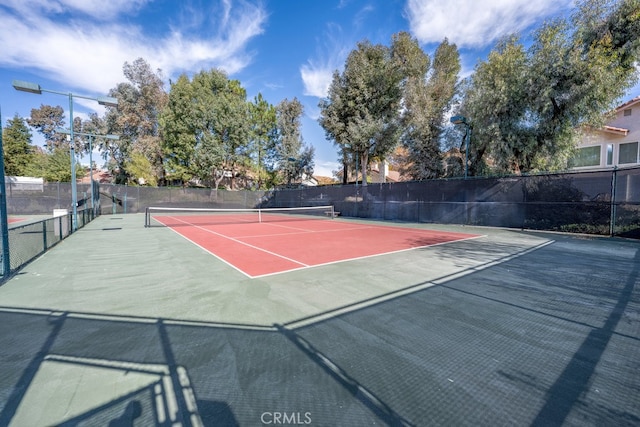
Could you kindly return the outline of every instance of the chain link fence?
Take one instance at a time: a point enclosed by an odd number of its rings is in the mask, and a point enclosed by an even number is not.
[[[99,213],[99,186],[95,182],[93,189],[94,199],[92,204],[91,193],[91,187],[78,185],[77,194],[77,216],[75,222],[72,213],[71,198],[71,185],[66,183],[46,184],[37,188],[23,187],[9,181],[5,186],[7,201],[7,215],[18,215],[37,216],[34,218],[22,218],[19,222],[8,225],[8,244],[5,251],[3,247],[2,257],[8,257],[8,262],[2,262],[3,267],[0,273],[0,281],[4,281],[19,270],[25,265],[54,246],[74,232],[74,228],[80,229],[95,218]],[[42,214],[50,217],[45,219],[38,219]]]

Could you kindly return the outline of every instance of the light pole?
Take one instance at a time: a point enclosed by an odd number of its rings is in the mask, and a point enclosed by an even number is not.
[[[75,157],[73,141],[74,141],[73,104],[73,97],[87,99],[96,101],[101,105],[113,107],[117,107],[118,103],[118,99],[111,97],[92,97],[74,94],[70,92],[62,92],[41,88],[39,84],[23,81],[15,80],[11,83],[16,90],[37,94],[44,92],[67,96],[69,100],[69,114],[70,128],[69,133],[71,141],[70,147],[71,161],[72,208],[73,212],[72,231],[77,231],[77,199],[75,161]]]
[[[97,137],[112,140],[119,140],[119,135],[105,134],[107,135],[79,132],[75,132],[75,135],[85,136],[89,138],[89,150],[90,172],[91,198],[91,202],[92,214],[95,215],[94,195],[94,191],[93,187],[94,185],[93,178],[92,145],[92,138]],[[71,135],[71,131],[66,129],[61,128],[57,128],[56,132],[64,134]],[[73,144],[73,141],[70,142]]]
[[[454,116],[450,118],[450,122],[455,125],[462,124],[466,126],[467,130],[465,134],[465,161],[464,178],[467,179],[468,175],[468,154],[470,142],[471,135],[471,131],[472,127],[464,116],[458,115],[459,116]]]

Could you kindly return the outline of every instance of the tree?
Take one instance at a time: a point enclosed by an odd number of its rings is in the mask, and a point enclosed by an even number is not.
[[[291,101],[285,99],[276,106],[277,126],[279,134],[279,139],[276,148],[278,163],[278,168],[284,177],[287,185],[291,185],[292,183],[301,179],[303,175],[312,176],[314,166],[313,159],[314,151],[313,147],[305,146],[301,133],[301,128],[300,118],[303,114],[304,108],[296,97]]]
[[[126,163],[126,167],[132,178],[132,182],[136,184],[142,185],[157,186],[158,182],[155,174],[153,166],[147,157],[142,152],[134,151]]]
[[[47,149],[50,152],[59,147],[68,147],[65,134],[57,133],[56,129],[65,127],[64,116],[64,111],[62,107],[46,105],[42,104],[39,109],[32,109],[30,118],[27,118],[27,123],[44,136]]]
[[[112,163],[111,167],[116,175],[116,181],[122,183],[127,182],[130,176],[126,166],[132,153],[136,151],[146,156],[153,168],[156,179],[161,183],[164,179],[164,172],[160,130],[158,119],[167,102],[167,98],[160,70],[153,71],[148,63],[143,58],[139,58],[132,63],[125,62],[123,72],[128,82],[118,84],[116,88],[110,90],[110,96],[118,98],[118,108],[108,108],[106,116],[106,129],[107,133],[120,135],[120,139],[116,141],[103,141],[101,146],[107,150]]]
[[[185,183],[194,178],[198,179],[205,183],[213,183],[216,189],[226,177],[230,178],[230,188],[236,188],[236,178],[242,176],[250,166],[250,133],[251,129],[249,107],[246,98],[246,92],[237,80],[229,80],[224,72],[217,70],[210,70],[197,73],[191,82],[186,76],[181,76],[171,89],[167,106],[161,117],[161,123],[164,134],[163,151],[167,158],[167,167],[170,174]]]
[[[8,120],[7,126],[3,129],[2,141],[3,139],[4,162],[5,174],[11,176],[25,176],[30,166],[34,159],[34,147],[30,145],[32,135],[24,120],[16,114],[13,119]]]
[[[616,105],[624,94],[638,79],[637,63],[640,51],[640,2],[636,0],[581,0],[571,21],[560,19],[546,24],[535,33],[532,45],[526,50],[515,36],[499,44],[486,60],[477,66],[460,111],[473,122],[472,171],[480,164],[493,163],[496,171],[520,173],[564,168],[573,152],[580,127],[586,124],[598,126],[604,122],[604,114]]]
[[[420,48],[417,41],[405,33],[399,33],[395,38],[392,46],[394,56],[404,76],[403,87],[402,143],[406,149],[403,165],[401,172],[416,180],[436,178],[443,174],[443,159],[440,138],[444,128],[443,124],[456,92],[456,85],[460,68],[459,54],[455,45],[451,45],[446,38],[435,51],[434,61],[431,67],[429,58]]]
[[[334,141],[334,144],[338,145],[342,163],[342,183],[347,185],[348,179],[348,170],[352,160],[356,161],[354,151],[351,150],[349,137],[346,131],[346,124],[350,116],[346,94],[346,83],[344,78],[338,71],[334,71],[330,86],[327,99],[321,100],[319,104],[321,111],[319,123],[325,131],[326,139]]]
[[[485,153],[490,152],[497,168],[504,171],[522,169],[522,161],[525,157],[534,153],[526,146],[521,124],[535,124],[522,119],[527,104],[527,94],[525,85],[527,77],[527,57],[524,48],[514,36],[503,40],[489,55],[487,61],[479,63],[472,78],[472,82],[466,93],[462,111],[464,116],[470,118],[473,124],[473,138],[469,153],[471,175],[476,175],[481,168]]]
[[[249,105],[252,127],[251,131],[252,139],[254,145],[253,150],[256,157],[257,183],[257,188],[260,189],[264,180],[265,175],[262,171],[274,172],[277,159],[276,145],[277,141],[277,129],[276,108],[267,102],[260,93],[254,98],[254,102]]]
[[[71,159],[70,150],[60,147],[54,149],[51,153],[47,154],[44,163],[44,177],[46,181],[53,182],[71,182]],[[81,170],[81,166],[76,163],[76,176],[80,174]]]
[[[201,72],[194,77],[193,83],[198,97],[202,96],[203,103],[198,110],[201,129],[204,137],[202,143],[197,152],[200,167],[198,171],[200,178],[214,178],[216,189],[224,177],[229,177],[231,190],[236,188],[236,178],[246,172],[250,149],[249,138],[250,134],[249,109],[246,100],[246,92],[238,80],[229,80],[222,71],[213,70],[209,72]]]
[[[382,158],[394,148],[398,141],[400,110],[402,72],[392,59],[391,50],[385,46],[372,44],[365,40],[359,43],[356,50],[352,51],[347,59],[343,73],[335,72],[329,91],[329,98],[320,102],[321,114],[319,121],[329,139],[339,146],[346,166],[350,154],[357,157],[362,168],[363,184],[365,186],[369,160],[373,158]]]
[[[30,162],[25,169],[24,176],[37,177],[45,178],[47,175],[47,164],[50,154],[46,152],[40,147],[34,145]]]
[[[195,175],[195,150],[197,144],[201,144],[206,135],[200,130],[194,113],[195,106],[195,97],[194,90],[187,76],[183,74],[171,86],[167,105],[159,117],[159,121],[163,135],[162,148],[165,159],[166,177],[168,181],[189,182]]]

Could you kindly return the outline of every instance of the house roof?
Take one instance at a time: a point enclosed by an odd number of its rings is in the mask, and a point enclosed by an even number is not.
[[[627,136],[629,132],[629,129],[622,128],[606,125],[605,125],[600,128],[596,129],[587,126],[587,128],[593,131],[597,131],[601,132],[608,133],[620,136]],[[633,106],[640,103],[640,96],[638,96],[616,107],[615,112],[620,112]]]
[[[632,99],[622,104],[616,108],[616,111],[619,111],[625,109],[634,105],[640,102],[640,96],[637,96]]]
[[[401,179],[400,173],[396,171],[390,170],[389,170],[384,180],[386,182],[399,182]],[[369,172],[372,179],[377,180],[377,182],[381,182],[381,176],[382,174],[377,169],[373,169]]]
[[[606,125],[604,126],[603,126],[601,130],[608,133],[612,133],[617,135],[626,136],[629,132],[629,130],[624,128],[620,128]]]
[[[112,175],[106,170],[93,170],[93,177],[94,181],[98,181],[100,183],[112,183]],[[84,184],[89,184],[91,181],[89,172],[78,181]]]

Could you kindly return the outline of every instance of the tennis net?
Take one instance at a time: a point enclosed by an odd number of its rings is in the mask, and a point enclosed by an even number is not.
[[[241,208],[237,209],[223,208],[190,208],[168,207],[147,207],[145,211],[145,227],[159,226],[202,225],[278,222],[321,219],[333,219],[338,215],[331,204],[326,206],[319,206],[288,208]]]

